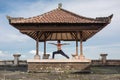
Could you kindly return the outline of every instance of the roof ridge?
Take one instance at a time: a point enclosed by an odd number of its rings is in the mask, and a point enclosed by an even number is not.
[[[54,10],[51,10],[42,14],[35,16],[27,18],[24,19],[27,19],[39,17],[43,17],[42,16],[52,12],[56,10],[57,9],[52,9]]]

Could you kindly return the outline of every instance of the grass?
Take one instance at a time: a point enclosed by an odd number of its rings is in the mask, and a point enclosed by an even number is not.
[[[90,69],[94,72],[89,74],[77,73],[73,74],[75,73],[53,73],[55,72],[49,73],[31,73],[18,71],[12,72],[14,71],[0,71],[0,80],[120,80],[120,67],[93,67]]]
[[[9,72],[5,71],[7,72],[0,72],[0,80],[120,80],[120,74],[78,74],[64,73],[34,73],[20,72]]]
[[[120,66],[108,66],[110,67],[106,66],[97,66],[99,67],[95,66],[93,67],[91,67],[91,71],[96,74],[120,74]]]

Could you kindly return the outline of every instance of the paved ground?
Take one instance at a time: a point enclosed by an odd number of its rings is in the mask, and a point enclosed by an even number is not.
[[[31,73],[23,72],[15,71],[17,72],[7,71],[0,71],[0,80],[120,80],[120,74],[85,74],[75,73],[77,74],[69,73]]]

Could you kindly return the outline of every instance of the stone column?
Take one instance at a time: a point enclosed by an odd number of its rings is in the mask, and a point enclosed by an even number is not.
[[[13,54],[14,58],[14,65],[19,65],[19,57],[22,55],[18,54]]]
[[[80,33],[80,54],[79,59],[83,60],[85,58],[83,54],[83,46],[82,41],[83,43],[83,39],[82,30]]]
[[[78,41],[76,39],[76,56],[78,56]]]
[[[102,64],[106,64],[107,60],[106,62],[106,56],[109,54],[100,54],[101,58]]]
[[[44,42],[44,50],[43,59],[49,59],[50,54],[46,54],[46,39]]]
[[[44,41],[44,55],[46,55],[46,41]]]
[[[80,41],[80,55],[83,55],[83,48],[82,45],[83,47],[82,42],[82,38]]]
[[[78,32],[76,32],[76,55],[78,58]]]
[[[36,55],[34,57],[35,60],[40,60],[39,49],[39,38],[38,33],[37,31],[37,35],[36,46]]]

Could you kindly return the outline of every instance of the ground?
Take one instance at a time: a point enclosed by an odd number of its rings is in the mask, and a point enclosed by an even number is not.
[[[80,72],[74,73],[62,73],[58,72],[44,73],[30,73],[23,71],[25,72],[21,71],[12,71],[0,70],[0,80],[120,80],[120,66],[114,67],[110,67],[105,66],[101,67],[91,67],[91,71],[93,72],[89,73],[78,73]]]
[[[15,71],[17,72],[5,71],[0,71],[0,80],[120,80],[120,74],[93,74],[95,73],[90,74],[86,74],[74,73],[76,74],[70,73],[31,73],[23,72]]]

